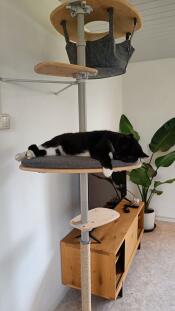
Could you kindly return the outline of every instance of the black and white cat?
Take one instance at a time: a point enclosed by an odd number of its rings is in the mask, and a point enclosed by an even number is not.
[[[50,156],[70,155],[83,156],[89,156],[99,161],[103,168],[103,172],[106,177],[110,177],[112,174],[112,159],[119,160],[126,162],[136,162],[139,158],[143,158],[148,157],[143,151],[137,140],[135,140],[132,134],[128,135],[123,134],[105,130],[103,131],[82,132],[78,133],[66,133],[55,137],[39,146],[33,145],[29,146],[28,151],[17,155],[16,160],[20,161],[25,158],[31,159],[35,157]]]

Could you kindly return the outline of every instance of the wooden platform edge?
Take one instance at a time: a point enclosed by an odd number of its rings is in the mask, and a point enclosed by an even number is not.
[[[118,0],[114,1],[104,0],[101,1],[102,9],[99,13],[99,7],[97,6],[93,15],[96,14],[96,9],[98,9],[98,13],[96,17],[91,15],[86,17],[86,23],[94,21],[103,20],[108,21],[107,16],[104,17],[103,10],[104,6],[106,9],[106,2],[108,7],[113,7],[116,13],[117,9],[122,6],[121,12],[125,11],[125,15],[130,19],[136,17],[137,19],[136,31],[142,29],[142,19],[141,15],[137,9],[134,5],[125,0]],[[50,15],[50,20],[52,25],[60,34],[64,35],[62,27],[60,24],[61,20],[65,20],[71,24],[68,23],[68,27],[69,37],[71,41],[77,42],[76,25],[77,24],[72,21],[72,17],[68,15],[66,8],[68,1],[64,1],[64,2],[53,10]],[[98,33],[85,30],[86,40],[91,41],[97,40],[105,36],[107,32],[102,32]],[[126,36],[126,32],[131,32],[131,27],[124,30],[124,26],[122,22],[119,30],[114,25],[114,34],[115,38]],[[93,0],[89,0],[87,5],[91,5],[94,10],[94,5],[95,1]],[[121,15],[117,16],[118,20],[121,20]]]
[[[75,79],[76,79],[78,75],[83,74],[85,74],[91,76],[96,76],[98,72],[97,69],[89,67],[78,65],[65,63],[49,61],[44,61],[39,63],[34,66],[34,71],[38,74],[53,76],[64,77],[71,77]]]
[[[73,218],[69,223],[72,227],[79,230],[83,232],[88,231],[90,231],[94,229],[110,223],[118,219],[120,216],[119,212],[115,211],[117,210],[113,210],[106,208],[102,207],[98,207],[88,211],[88,219],[89,219],[88,223],[84,224],[81,223],[81,214]]]
[[[55,168],[51,169],[43,168],[36,168],[26,167],[21,164],[19,167],[20,170],[31,172],[40,173],[51,173],[70,174],[75,174],[90,173],[88,174],[95,173],[103,173],[102,168],[83,169],[61,169]],[[140,168],[142,165],[140,161],[132,165],[126,166],[117,167],[113,167],[113,171],[116,172],[129,171]]]

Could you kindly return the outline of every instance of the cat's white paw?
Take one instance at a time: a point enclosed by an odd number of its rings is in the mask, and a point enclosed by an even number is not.
[[[111,169],[105,168],[103,166],[103,172],[104,176],[108,178],[111,177],[111,176],[113,172]]]
[[[26,155],[27,159],[31,159],[35,157],[35,155],[33,151],[32,150],[28,150],[26,153]]]
[[[19,153],[15,156],[15,160],[20,162],[21,161],[26,157],[26,152],[22,152],[24,153]]]

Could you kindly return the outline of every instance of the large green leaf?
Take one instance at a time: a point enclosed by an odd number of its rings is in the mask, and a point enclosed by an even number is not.
[[[174,151],[170,153],[160,157],[155,160],[155,165],[156,163],[157,168],[162,167],[169,167],[175,160],[175,151]]]
[[[133,137],[138,141],[140,140],[140,136],[139,136],[138,132],[135,131],[132,125],[128,119],[125,115],[122,115],[120,120],[119,129],[120,133],[127,134],[133,134]]]
[[[130,178],[132,182],[138,185],[140,185],[146,188],[150,186],[151,182],[146,169],[144,168],[146,167],[140,167],[142,168],[132,170],[130,173]]]
[[[167,180],[163,182],[159,181],[155,181],[154,184],[154,188],[156,188],[160,186],[161,185],[166,184],[170,184],[174,182],[175,182],[175,178],[172,179],[168,180]]]
[[[164,151],[162,152],[168,151],[171,147],[175,145],[175,118],[173,118],[168,121],[161,127],[158,130],[154,135],[149,146],[152,152],[154,153],[158,151]]]
[[[144,162],[142,165],[147,171],[149,177],[151,177],[151,178],[156,176],[157,174],[156,169],[155,171],[151,164],[147,163]]]

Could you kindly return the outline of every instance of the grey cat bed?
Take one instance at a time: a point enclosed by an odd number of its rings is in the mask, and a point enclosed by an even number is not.
[[[48,156],[44,157],[40,157],[31,159],[23,159],[21,163],[23,167],[31,168],[54,169],[101,169],[102,167],[99,161],[96,160],[89,157],[77,156]],[[127,167],[133,165],[135,164],[133,163],[125,163],[121,161],[115,160],[113,160],[112,163],[113,167]]]
[[[94,41],[86,41],[86,66],[89,67],[98,69],[98,74],[91,77],[89,75],[89,79],[99,79],[111,77],[121,75],[125,73],[130,59],[135,50],[131,44],[137,22],[137,19],[133,18],[133,33],[126,33],[126,40],[120,43],[116,44],[114,36],[114,15],[113,8],[109,8],[106,13],[108,14],[109,22],[109,33],[104,37]],[[70,41],[69,36],[67,29],[67,23],[65,19],[61,23],[63,30],[66,42],[66,49],[70,63],[73,64],[77,64],[77,43]]]

